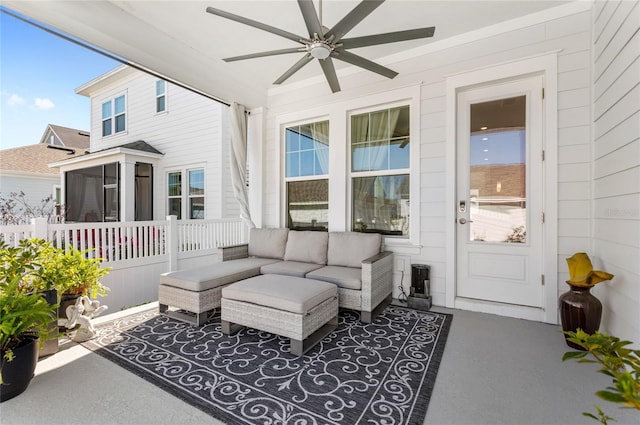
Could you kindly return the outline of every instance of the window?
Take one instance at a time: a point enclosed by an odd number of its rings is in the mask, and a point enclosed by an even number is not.
[[[351,115],[352,230],[363,232],[377,232],[387,235],[409,237],[410,183],[410,112],[409,105]]]
[[[156,112],[158,113],[166,111],[166,82],[163,80],[158,80],[155,85],[156,89]]]
[[[328,195],[329,151],[329,121],[322,121],[313,123],[286,127],[285,132],[285,176],[287,200],[287,221],[289,229],[298,230],[328,230]]]
[[[168,215],[176,215],[179,220],[183,218],[183,211],[187,212],[186,216],[190,219],[205,219],[205,183],[204,169],[194,169],[169,172],[167,181],[168,185],[167,193],[168,195]],[[184,180],[183,176],[188,176]]]
[[[71,171],[65,173],[65,212],[67,221],[86,222],[119,221],[120,176],[119,163],[115,162]]]
[[[126,106],[125,95],[121,95],[111,100],[107,101],[102,104],[102,135],[103,137],[122,132],[126,130]]]

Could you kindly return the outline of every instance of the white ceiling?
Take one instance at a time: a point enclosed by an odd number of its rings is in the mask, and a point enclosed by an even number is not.
[[[221,58],[257,52],[298,46],[293,41],[204,12],[208,5],[304,36],[308,34],[298,6],[295,0],[227,1],[39,1],[3,0],[3,6],[169,77],[228,102],[235,100],[250,107],[265,106],[267,89],[274,87],[272,83],[304,54],[298,53],[226,63]],[[451,37],[567,3],[562,1],[522,0],[496,1],[473,1],[387,0],[345,36],[350,37],[433,26],[437,28],[433,38],[355,49],[350,51],[371,60],[382,60],[384,65],[393,69],[393,65],[384,61],[385,56],[437,42]],[[352,0],[323,0],[323,25],[330,28],[360,2]],[[322,75],[320,65],[314,60],[282,85],[286,85]],[[340,79],[341,70],[353,67],[338,61],[334,61]]]

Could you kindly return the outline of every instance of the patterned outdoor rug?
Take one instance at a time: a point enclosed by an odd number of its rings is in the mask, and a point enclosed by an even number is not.
[[[159,315],[152,310],[111,322],[98,328],[98,336],[84,345],[192,405],[229,424],[422,424],[425,416],[452,319],[451,315],[413,310],[390,305],[371,325],[361,324],[357,312],[341,311],[338,328],[301,358],[290,355],[288,339],[264,332],[246,328],[231,336],[222,335],[218,318],[200,328]]]

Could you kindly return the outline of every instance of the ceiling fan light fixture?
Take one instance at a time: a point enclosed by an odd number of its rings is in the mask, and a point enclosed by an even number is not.
[[[308,45],[308,50],[312,57],[319,59],[325,59],[330,56],[332,50],[331,46],[324,42],[320,41],[316,41]]]

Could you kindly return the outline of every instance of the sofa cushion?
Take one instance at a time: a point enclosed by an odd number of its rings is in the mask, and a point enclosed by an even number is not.
[[[259,275],[261,266],[278,261],[273,259],[251,258],[232,260],[195,268],[164,273],[160,275],[160,284],[172,286],[196,292],[202,291],[231,283],[254,276]]]
[[[291,276],[304,277],[307,273],[322,267],[322,265],[310,263],[291,261],[280,261],[278,262],[269,264],[261,267],[260,272],[262,274],[277,274]]]
[[[337,295],[337,288],[334,284],[296,277],[270,274],[255,277],[237,282],[222,289],[222,298],[246,302],[300,314],[305,314],[314,307],[326,300]]]
[[[328,233],[317,231],[293,231],[289,231],[284,258],[284,260],[289,261],[312,263],[323,265],[327,264],[327,255]]]
[[[289,229],[285,228],[252,228],[250,230],[248,250],[248,255],[257,257],[283,259],[284,257],[285,250]]]
[[[324,281],[333,283],[342,288],[349,289],[360,290],[362,286],[361,276],[362,278],[362,269],[358,268],[335,266],[326,266],[306,274],[306,278],[311,279]]]
[[[375,233],[343,232],[329,232],[327,260],[327,265],[337,266],[354,267],[360,268],[362,261],[377,254],[381,251],[382,241],[381,234]]]

